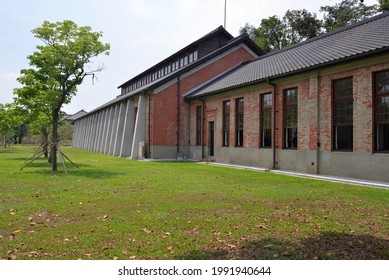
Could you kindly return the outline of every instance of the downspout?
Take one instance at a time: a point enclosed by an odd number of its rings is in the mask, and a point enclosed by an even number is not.
[[[201,132],[201,158],[203,161],[204,157],[204,146],[205,138],[204,140],[205,132],[204,134],[205,117],[205,100],[200,98],[199,100],[202,102],[202,115]]]
[[[177,87],[177,141],[177,158],[180,151],[180,143],[179,145],[180,137],[180,76],[178,76]]]
[[[318,74],[316,77],[316,81],[317,85],[316,86],[317,104],[317,142],[316,161],[316,174],[320,174],[319,164],[320,158],[320,117],[320,83],[319,79],[320,75]]]
[[[277,92],[276,94],[277,89],[277,85],[268,79],[267,82],[269,85],[273,86],[273,125],[272,134],[273,139],[272,144],[272,152],[273,169],[276,169],[276,128],[276,104]]]

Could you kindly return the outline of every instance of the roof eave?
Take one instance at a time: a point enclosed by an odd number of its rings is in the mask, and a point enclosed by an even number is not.
[[[236,89],[253,85],[264,82],[272,81],[289,76],[293,75],[300,74],[310,71],[321,69],[321,68],[331,66],[339,63],[348,62],[359,59],[367,57],[379,55],[389,51],[389,46],[382,48],[378,49],[368,52],[364,52],[357,55],[352,56],[339,59],[316,65],[298,70],[292,72],[288,72],[281,74],[252,81],[238,85],[233,86],[221,89],[220,89],[197,96],[196,95],[188,96],[184,100],[194,100],[199,99],[220,93]]]

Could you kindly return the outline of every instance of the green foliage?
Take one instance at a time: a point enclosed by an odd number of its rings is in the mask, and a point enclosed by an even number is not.
[[[324,12],[323,26],[326,32],[328,32],[347,25],[353,24],[357,22],[368,18],[378,13],[378,7],[375,5],[367,6],[362,2],[358,0],[343,0],[342,2],[333,6],[322,6],[319,11]]]
[[[302,10],[288,10],[284,16],[283,20],[286,26],[286,36],[289,43],[287,44],[295,44],[303,41],[307,39],[315,37],[321,33],[321,22],[316,18],[316,14],[312,14],[304,9]]]
[[[262,19],[261,24],[257,30],[257,37],[258,37],[256,41],[259,46],[266,52],[274,50],[278,50],[287,46],[288,46],[287,36],[286,29],[287,28],[286,24],[282,21],[276,16],[273,16],[266,19]]]
[[[379,10],[382,11],[389,11],[389,0],[379,0]]]
[[[269,52],[287,47],[311,38],[318,36],[324,32],[328,32],[346,25],[352,24],[375,15],[380,11],[387,11],[389,8],[389,0],[380,0],[380,8],[376,5],[367,6],[362,2],[358,0],[343,0],[342,2],[333,6],[325,6],[320,8],[320,11],[324,13],[322,21],[318,19],[315,13],[311,13],[306,10],[288,10],[283,17],[273,16],[261,20],[261,24],[257,28],[247,22],[244,27],[240,28],[240,34],[247,33],[253,41],[255,41],[265,52]]]
[[[14,138],[17,133],[18,133],[17,128],[23,124],[23,117],[15,106],[14,104],[0,104],[0,142],[1,140],[6,148],[6,145],[11,143],[11,139]]]

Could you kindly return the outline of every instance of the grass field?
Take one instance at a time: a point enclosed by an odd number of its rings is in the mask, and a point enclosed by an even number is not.
[[[134,161],[68,148],[63,151],[81,168],[77,169],[68,164],[69,175],[62,172],[52,173],[44,157],[39,159],[23,170],[19,171],[24,161],[34,153],[34,147],[12,147],[8,149],[0,148],[0,259],[389,259],[389,191],[385,190],[305,179],[251,171],[239,170],[194,163],[166,163]]]

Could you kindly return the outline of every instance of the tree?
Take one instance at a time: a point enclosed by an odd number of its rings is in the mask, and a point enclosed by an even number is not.
[[[282,21],[276,16],[273,16],[266,19],[262,19],[260,26],[257,29],[257,37],[256,43],[266,52],[272,51],[274,50],[278,50],[287,46],[288,46],[286,31],[286,24]]]
[[[244,33],[248,33],[251,39],[254,41],[266,52],[277,50],[297,43],[316,36],[320,34],[322,28],[321,21],[316,18],[316,14],[313,14],[304,9],[302,10],[288,10],[281,20],[278,16],[273,16],[262,20],[260,25],[257,29],[253,26],[247,23],[245,26],[240,29],[240,34]]]
[[[318,36],[321,32],[322,26],[321,21],[317,19],[316,14],[308,12],[308,11],[304,9],[302,10],[288,10],[284,16],[283,21],[286,26],[286,35],[289,45],[291,45],[304,41],[304,40]]]
[[[344,26],[349,25],[368,18],[378,13],[378,9],[377,5],[366,6],[363,1],[357,0],[343,0],[342,2],[333,6],[322,6],[319,11],[324,12],[323,21],[323,26],[327,32],[331,31]]]
[[[17,132],[16,128],[22,124],[22,116],[16,113],[16,110],[14,104],[0,104],[0,139],[3,143],[5,148],[8,146],[6,145],[11,143],[11,139],[15,137],[15,136],[19,132]]]
[[[256,33],[257,33],[257,29],[252,25],[248,23],[246,23],[245,26],[240,28],[239,33],[240,34],[248,34],[251,40],[255,42],[256,41],[258,37]]]
[[[385,11],[389,11],[389,0],[379,0],[379,10],[383,12]]]
[[[46,94],[50,94],[51,90],[46,84],[43,77],[39,76],[37,72],[30,69],[20,71],[22,74],[18,79],[19,82],[25,86],[23,87],[14,89],[14,95],[16,95],[14,102],[19,109],[26,117],[25,122],[29,124],[34,134],[41,134],[41,144],[43,148],[45,157],[48,158],[49,137],[52,124],[52,107],[46,95]],[[48,162],[52,162],[50,157]]]
[[[45,21],[42,26],[35,29],[31,32],[45,44],[36,46],[37,50],[32,55],[28,56],[29,63],[33,68],[21,71],[22,77],[18,80],[27,86],[30,84],[36,84],[39,90],[33,91],[27,91],[27,95],[31,92],[35,92],[36,104],[42,103],[49,108],[51,120],[52,134],[52,148],[51,152],[52,158],[52,170],[57,172],[57,147],[59,139],[58,132],[58,125],[62,106],[69,103],[76,94],[78,86],[82,84],[86,76],[93,75],[104,69],[100,66],[90,72],[86,70],[92,58],[99,56],[101,54],[109,54],[110,45],[99,42],[103,32],[93,32],[89,26],[81,27],[68,19],[62,22],[52,23]],[[34,80],[26,83],[24,78]]]

